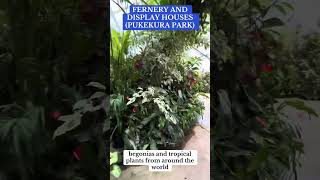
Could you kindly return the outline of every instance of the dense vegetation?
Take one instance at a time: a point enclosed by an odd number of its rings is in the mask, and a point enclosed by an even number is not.
[[[111,129],[115,129],[112,137],[115,143],[124,143],[124,149],[141,149],[150,147],[152,149],[159,147],[174,147],[178,142],[183,140],[183,136],[186,130],[190,129],[200,115],[202,107],[197,97],[197,93],[194,89],[197,79],[197,68],[198,59],[190,59],[182,56],[182,52],[189,46],[193,45],[192,37],[195,36],[195,32],[162,32],[158,33],[152,32],[143,32],[136,36],[143,37],[140,41],[142,45],[137,47],[142,50],[131,56],[124,53],[130,51],[130,45],[126,48],[126,43],[130,44],[131,39],[127,30],[121,38],[117,32],[113,31],[112,38],[112,63],[111,82],[112,86],[111,105]],[[123,142],[116,140],[120,136]],[[117,42],[124,42],[118,45]]]
[[[205,92],[209,92],[209,74],[205,75],[200,70],[201,59],[194,57],[188,57],[186,53],[188,49],[195,48],[200,45],[208,47],[209,40],[204,39],[205,32],[208,32],[208,23],[205,19],[205,14],[202,15],[203,22],[201,31],[126,31],[121,33],[113,30],[111,35],[111,72],[110,127],[112,131],[111,136],[111,159],[119,159],[117,156],[125,149],[149,149],[153,150],[158,149],[169,149],[178,148],[184,143],[185,137],[191,130],[201,115],[204,108],[198,97]],[[112,172],[115,176],[119,176],[119,166],[112,161]],[[151,4],[156,3],[151,1],[146,3]],[[118,155],[115,152],[119,151]]]
[[[91,1],[84,0],[78,1],[60,0],[56,1],[34,0],[23,0],[19,1],[0,1],[0,76],[1,80],[0,89],[0,160],[0,179],[16,180],[45,179],[59,180],[74,179],[107,179],[107,174],[105,143],[103,139],[103,126],[106,115],[103,104],[106,100],[102,84],[104,84],[106,71],[105,71],[106,51],[104,40],[106,24],[105,18],[106,4],[96,4]]]
[[[0,178],[6,179],[106,179],[109,171],[107,150],[109,145],[109,133],[114,148],[140,149],[171,148],[181,143],[183,137],[196,121],[203,108],[197,97],[197,93],[209,85],[203,84],[199,86],[197,82],[201,75],[198,70],[199,60],[181,56],[187,48],[203,42],[198,32],[185,33],[143,33],[132,37],[129,32],[122,34],[112,31],[111,56],[108,62],[105,37],[106,25],[106,4],[102,2],[97,3],[88,0],[74,1],[48,1],[40,0],[32,1],[24,0],[22,1],[5,1],[0,4],[0,70],[1,76],[0,95],[1,101],[0,138],[1,148]],[[107,73],[107,63],[111,63],[111,87],[106,87]],[[114,159],[111,153],[110,164],[116,169]],[[111,88],[110,98],[105,92]],[[138,42],[149,42],[153,44],[143,44]]]
[[[288,2],[277,0],[246,0],[234,1],[212,1],[211,8],[211,42],[212,50],[211,54],[213,67],[216,104],[213,108],[215,125],[211,138],[214,149],[211,174],[214,180],[227,179],[238,179],[242,180],[261,179],[289,179],[297,176],[297,170],[300,160],[300,156],[303,152],[303,144],[301,138],[300,129],[295,122],[285,119],[282,115],[282,110],[285,106],[289,105],[317,116],[315,112],[301,101],[286,101],[275,108],[276,98],[283,97],[297,97],[311,89],[306,89],[306,77],[300,78],[299,73],[305,74],[302,63],[312,64],[315,52],[313,47],[305,49],[306,45],[298,46],[299,50],[286,47],[278,27],[286,24],[281,19],[272,16],[272,12],[277,11],[285,15],[294,9]],[[300,57],[306,57],[310,60],[304,63]],[[312,57],[301,54],[313,54]],[[311,44],[308,39],[306,44]],[[316,43],[311,43],[314,47]],[[316,83],[313,78],[312,83]]]
[[[110,158],[106,151],[111,144],[110,164],[112,173],[116,176],[120,175],[118,150],[127,149],[155,149],[174,148],[183,143],[183,138],[192,128],[204,108],[198,100],[199,92],[210,92],[215,101],[211,108],[215,126],[212,130],[211,142],[213,147],[212,166],[211,176],[216,180],[225,179],[253,180],[260,179],[285,179],[296,175],[300,155],[303,151],[299,127],[279,116],[283,107],[290,105],[316,116],[315,112],[300,101],[286,101],[277,108],[273,106],[277,97],[302,97],[308,99],[319,99],[319,34],[311,34],[296,41],[296,46],[289,48],[283,44],[282,35],[276,28],[285,24],[278,18],[274,17],[268,12],[275,10],[285,14],[293,10],[291,4],[278,0],[206,0],[202,1],[190,0],[156,0],[142,1],[146,4],[192,4],[194,12],[201,13],[201,32],[111,32],[110,52],[106,48],[105,36],[106,26],[106,5],[103,0],[98,3],[88,0],[75,1],[65,0],[48,1],[42,0],[0,1],[0,150],[0,179],[11,180],[47,179],[60,180],[106,179],[109,171],[106,161]],[[208,29],[207,17],[209,12],[210,18],[212,71],[215,84],[209,89],[210,77],[198,71],[199,59],[187,57],[183,54],[188,48],[209,44],[201,37]],[[105,82],[110,68],[105,69],[110,62],[111,80],[109,88]],[[106,93],[110,88],[111,96]],[[129,0],[121,2],[131,3]]]
[[[294,46],[290,48],[282,48],[282,52],[281,55],[278,55],[279,61],[275,62],[276,67],[274,73],[272,77],[266,77],[269,82],[268,86],[273,94],[277,95],[280,97],[300,97],[304,99],[315,100],[319,100],[320,96],[319,85],[320,80],[319,71],[320,63],[319,65],[320,49],[320,37],[319,33],[313,33],[302,35],[304,34],[297,33],[296,38],[294,42]],[[271,89],[270,84],[275,84]]]

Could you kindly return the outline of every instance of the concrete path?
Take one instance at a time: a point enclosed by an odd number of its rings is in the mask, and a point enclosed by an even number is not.
[[[199,124],[193,128],[193,132],[191,136],[187,140],[186,144],[184,146],[183,150],[198,150],[198,165],[192,166],[173,166],[171,172],[149,172],[148,167],[146,166],[131,166],[124,170],[118,180],[210,180],[210,102],[209,98],[201,97],[201,98],[204,103],[205,107],[205,111],[203,116],[199,120]],[[115,180],[117,179],[111,176],[111,180]]]

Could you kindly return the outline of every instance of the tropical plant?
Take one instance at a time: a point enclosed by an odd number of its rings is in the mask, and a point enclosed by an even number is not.
[[[106,154],[106,139],[104,138],[104,134],[109,128],[107,116],[108,111],[107,100],[107,96],[105,92],[106,88],[105,86],[97,82],[90,82],[87,86],[94,88],[97,91],[87,98],[79,100],[73,105],[72,109],[73,113],[71,114],[63,115],[58,118],[58,120],[64,122],[53,132],[53,138],[58,142],[63,139],[67,139],[75,143],[76,148],[73,152],[77,160],[81,161],[81,168],[88,174],[96,179],[105,177],[105,171],[107,170],[105,162],[107,157]]]
[[[176,148],[184,143],[185,136],[190,133],[197,120],[202,113],[204,108],[201,101],[198,98],[203,89],[199,88],[198,83],[202,83],[200,78],[202,75],[199,69],[200,60],[197,58],[191,58],[185,55],[186,50],[202,45],[208,46],[208,42],[202,36],[205,30],[206,24],[203,22],[203,30],[198,32],[192,31],[175,32],[173,31],[164,31],[160,32],[154,31],[127,31],[120,33],[112,29],[111,48],[111,76],[112,92],[110,102],[110,113],[111,146],[119,151],[126,149],[144,150],[167,149]],[[158,3],[165,4],[184,4],[187,2],[179,2],[163,1],[159,2],[147,1],[143,3],[150,4]],[[119,2],[115,2],[120,6],[123,5]]]
[[[111,120],[111,126],[113,128],[112,138],[126,149],[143,149],[148,147],[154,149],[158,146],[163,148],[169,145],[172,147],[178,143],[178,140],[182,139],[187,128],[191,128],[190,124],[194,124],[195,120],[201,113],[202,107],[199,101],[194,100],[196,92],[193,87],[196,82],[195,79],[198,62],[198,60],[182,60],[178,55],[194,42],[188,42],[191,44],[185,44],[184,37],[181,33],[156,33],[142,32],[141,36],[146,37],[148,44],[141,44],[141,52],[129,54],[130,50],[118,50],[126,46],[129,40],[123,40],[130,37],[128,31],[121,37],[119,33],[113,32],[114,36],[112,41],[115,41],[113,47],[112,66],[114,74],[112,77],[112,84],[119,84],[114,91],[118,93],[111,96],[111,118],[116,121]],[[120,52],[125,54],[120,57],[114,52]],[[176,46],[178,42],[184,43],[180,46]],[[192,112],[197,112],[197,115],[191,116]],[[168,36],[173,37],[176,41],[168,38]],[[122,41],[124,45],[116,45]],[[122,87],[125,81],[126,88]],[[122,136],[122,141],[117,139]],[[195,108],[200,106],[200,109]]]
[[[292,10],[292,6],[288,2],[280,1],[245,0],[243,1],[212,1],[211,8],[211,25],[212,29],[211,44],[213,46],[211,54],[214,60],[212,63],[215,75],[215,90],[216,101],[213,116],[216,121],[212,135],[214,152],[213,159],[214,165],[212,175],[213,179],[243,179],[247,180],[254,179],[286,179],[292,176],[297,177],[297,169],[300,161],[299,157],[303,152],[303,145],[300,135],[299,127],[280,116],[282,106],[278,110],[273,107],[281,93],[290,93],[291,89],[295,82],[285,78],[284,71],[277,72],[277,60],[286,58],[281,50],[280,33],[276,31],[276,27],[284,25],[281,19],[271,16],[269,12],[273,10],[277,10],[285,14]],[[283,91],[282,87],[278,88],[276,83],[280,82],[284,84],[289,82],[293,85]],[[291,76],[289,68],[287,72]]]
[[[104,35],[104,6],[102,2],[97,6],[91,3],[85,6],[93,6],[99,11],[98,15],[88,11],[84,12],[82,6],[85,0],[79,1],[70,1],[60,0],[55,2],[38,0],[34,1],[23,0],[21,1],[0,1],[0,71],[1,80],[0,91],[1,107],[0,118],[1,124],[0,128],[1,140],[1,157],[0,170],[1,178],[10,179],[81,179],[85,178],[98,179],[105,176],[104,164],[100,162],[102,154],[97,158],[95,152],[90,161],[86,159],[96,147],[102,147],[103,138],[101,134],[94,136],[100,138],[79,145],[79,140],[83,141],[87,138],[81,135],[75,135],[73,129],[79,123],[80,113],[82,118],[91,118],[100,122],[99,127],[107,127],[105,114],[94,112],[90,113],[90,101],[94,107],[97,99],[101,98],[99,93],[88,99],[88,103],[80,102],[74,106],[83,109],[72,109],[72,105],[82,97],[93,91],[85,85],[92,81],[105,82],[105,70],[103,64],[105,51],[98,40]],[[66,123],[59,127],[63,121],[57,121],[62,114],[68,114],[74,111],[78,112],[68,116],[62,116]],[[73,134],[64,138],[59,137],[66,132]],[[84,168],[84,165],[92,163],[92,167],[88,168]],[[52,138],[53,134],[56,129],[56,142]],[[86,155],[80,159],[80,151]],[[88,113],[96,118],[87,117]],[[91,168],[97,170],[90,173]],[[95,162],[100,167],[94,166]]]

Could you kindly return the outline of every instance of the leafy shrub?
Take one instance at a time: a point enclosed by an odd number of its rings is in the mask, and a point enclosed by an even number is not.
[[[296,59],[295,64],[296,64],[299,83],[297,87],[297,92],[302,95],[303,95],[308,99],[319,99],[320,95],[320,74],[317,72],[320,72],[320,65],[319,61],[320,57],[320,33],[313,33],[315,34],[310,34],[303,37],[303,40],[301,46],[299,46],[295,54]]]
[[[0,124],[1,148],[1,154],[0,175],[6,179],[21,179],[25,180],[32,179],[105,179],[105,152],[101,147],[106,147],[100,128],[106,127],[105,119],[106,113],[102,111],[101,92],[75,104],[75,109],[71,108],[79,99],[90,94],[91,89],[85,86],[91,81],[105,81],[104,67],[99,65],[104,64],[103,57],[99,54],[106,51],[100,49],[100,40],[104,36],[103,32],[105,28],[103,13],[84,12],[78,8],[84,1],[69,1],[61,0],[53,2],[45,1],[21,1],[0,1],[0,74],[1,78],[0,93],[1,105],[0,118]],[[93,0],[88,6],[93,6],[101,12],[103,3],[97,6]],[[93,15],[93,22],[86,21],[79,17],[87,16]],[[94,128],[87,131],[83,129],[84,124]],[[59,117],[66,122],[58,121]],[[55,139],[52,138],[55,130]],[[98,85],[94,83],[90,85]],[[88,119],[92,119],[91,123]]]
[[[216,120],[212,136],[214,152],[212,179],[226,179],[253,180],[258,179],[285,179],[293,176],[297,177],[297,168],[300,161],[299,157],[303,152],[303,146],[298,125],[287,121],[281,115],[281,108],[289,104],[283,104],[278,108],[274,109],[275,98],[284,95],[292,94],[297,83],[294,79],[296,67],[289,67],[285,69],[281,69],[287,62],[294,59],[291,52],[282,46],[280,33],[276,31],[276,27],[284,25],[281,20],[268,14],[272,10],[278,10],[282,13],[286,13],[293,9],[289,3],[281,1],[272,1],[249,0],[240,2],[234,1],[215,1],[211,9],[214,24],[210,24],[214,32],[212,37],[213,52],[211,56],[215,57],[214,65],[215,73],[216,105],[212,115]]]
[[[197,91],[201,92],[208,93],[210,92],[210,73],[203,73],[205,74],[201,74],[199,77],[198,84],[197,82],[195,89],[196,87]]]
[[[278,42],[278,49],[270,51],[269,54],[271,54],[276,61],[272,62],[272,64],[268,64],[273,68],[270,72],[265,72],[260,76],[262,84],[274,97],[300,97],[306,99],[319,99],[319,76],[317,72],[319,71],[319,65],[318,61],[319,57],[319,42],[320,36],[316,33],[312,33],[304,36],[300,36],[300,34],[296,34],[296,38],[302,38],[296,46],[290,48],[284,46],[285,43]]]

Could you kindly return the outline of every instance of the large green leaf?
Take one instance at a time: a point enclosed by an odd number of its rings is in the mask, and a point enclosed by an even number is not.
[[[291,10],[292,10],[296,9],[292,6],[293,5],[287,2],[281,2],[281,4]]]
[[[264,20],[262,24],[262,28],[270,28],[279,26],[283,26],[284,24],[284,22],[278,18],[269,18],[271,19]]]
[[[90,95],[90,99],[96,99],[103,98],[107,95],[103,92],[95,92],[91,97]]]
[[[268,158],[269,153],[267,148],[264,148],[260,149],[250,162],[248,167],[247,170],[247,171],[252,172],[258,169],[265,163]]]
[[[119,165],[112,165],[111,168],[112,170],[110,172],[114,177],[119,178],[121,174],[121,169]]]
[[[145,126],[147,124],[153,119],[157,116],[158,116],[158,113],[153,113],[148,117],[144,118],[141,122],[142,125]]]
[[[223,90],[219,90],[218,92],[219,108],[223,115],[224,115],[230,118],[232,117],[231,104],[231,102],[228,95],[227,91]]]
[[[298,100],[293,100],[291,101],[285,101],[286,104],[297,109],[308,113],[317,117],[319,117],[317,113],[316,114],[315,110],[305,104],[304,101]]]
[[[118,155],[119,157],[118,152],[110,152],[110,165],[117,163],[119,159],[118,157]]]
[[[82,115],[78,113],[75,113],[75,114],[63,116],[60,117],[59,120],[64,121],[64,124],[63,124],[57,128],[54,132],[53,139],[54,139],[58,136],[60,136],[74,129],[80,125],[81,123],[81,119]]]
[[[284,15],[288,14],[287,13],[286,8],[285,8],[282,6],[278,4],[274,6],[276,7],[275,8]]]
[[[131,31],[126,31],[121,35],[120,33],[113,29],[111,32],[112,39],[111,48],[111,55],[112,59],[116,61],[117,63],[125,61],[124,60],[125,55],[128,53],[128,50],[130,42],[130,37]]]
[[[102,90],[106,90],[106,89],[105,85],[102,84],[98,82],[91,82],[86,85],[89,86],[97,88]]]
[[[73,106],[73,111],[80,110],[81,110],[90,102],[86,99],[82,99],[84,100],[80,100],[76,102]]]

